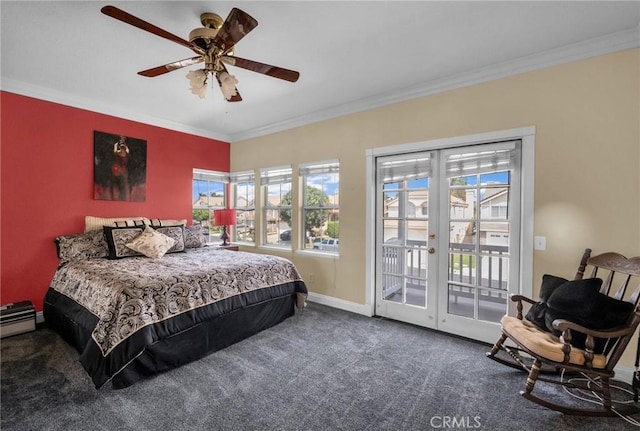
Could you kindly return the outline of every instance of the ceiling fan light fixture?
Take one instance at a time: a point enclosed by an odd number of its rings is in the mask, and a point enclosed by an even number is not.
[[[192,93],[198,96],[202,99],[204,99],[206,94],[207,86],[207,80],[208,74],[206,70],[202,69],[199,69],[194,71],[189,71],[186,76],[190,82],[190,89]]]
[[[238,85],[238,81],[234,76],[227,73],[223,71],[218,76],[219,81],[222,92],[226,100],[230,100],[233,96],[237,95],[236,83]]]

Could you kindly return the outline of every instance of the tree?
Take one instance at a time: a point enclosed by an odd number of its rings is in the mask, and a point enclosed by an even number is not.
[[[206,209],[194,209],[192,213],[192,216],[194,220],[201,222],[207,220],[209,220],[209,215],[210,211]]]
[[[305,216],[305,232],[310,232],[314,229],[322,227],[329,217],[329,211],[320,209],[318,210],[314,210],[306,211]],[[306,206],[319,207],[324,207],[330,205],[330,197],[320,189],[312,186],[307,186],[306,191]],[[280,210],[280,218],[290,226],[291,226],[291,210]],[[282,205],[291,205],[292,199],[290,191],[282,197]]]
[[[339,222],[337,221],[330,221],[329,223],[328,221],[326,233],[329,237],[334,238],[338,238],[339,236]]]
[[[466,193],[465,189],[454,189],[452,192],[452,196],[454,196],[462,200],[462,201],[466,201]],[[455,177],[451,179],[451,186],[466,186],[467,184],[466,180],[464,178],[460,177]]]

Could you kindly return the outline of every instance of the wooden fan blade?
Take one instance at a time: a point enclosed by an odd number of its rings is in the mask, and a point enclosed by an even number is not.
[[[199,56],[174,62],[142,71],[138,72],[138,74],[147,77],[155,77],[178,69],[196,64],[204,61],[203,56]]]
[[[248,70],[292,82],[296,82],[300,76],[299,72],[250,60],[232,56],[224,56],[220,59],[228,64]]]
[[[257,26],[259,22],[245,12],[237,8],[233,8],[213,40],[213,44],[226,53],[239,41]]]
[[[171,33],[145,21],[130,14],[120,9],[110,5],[102,7],[101,12],[106,15],[131,25],[156,35],[172,41],[202,54],[204,53],[200,48],[185,40]]]
[[[241,97],[237,87],[235,88],[236,94],[234,95],[229,99],[224,99],[230,102],[237,102],[242,101],[242,97]],[[222,89],[222,83],[219,77],[220,73],[216,73],[215,75],[221,89]],[[220,64],[221,68],[221,71],[227,73],[228,75],[228,71],[226,68],[223,64]]]

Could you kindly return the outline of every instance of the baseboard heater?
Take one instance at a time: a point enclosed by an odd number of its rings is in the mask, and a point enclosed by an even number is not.
[[[29,332],[35,330],[35,309],[31,301],[19,301],[21,302],[12,303],[0,306],[0,338],[4,338],[10,336]]]

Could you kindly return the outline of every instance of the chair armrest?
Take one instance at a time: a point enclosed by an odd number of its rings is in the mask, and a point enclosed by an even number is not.
[[[526,302],[530,304],[534,304],[537,302],[525,296],[517,294],[511,294],[509,297],[512,302],[518,302],[522,301]]]
[[[512,302],[517,302],[516,308],[517,312],[517,313],[516,317],[520,320],[524,319],[523,318],[523,302],[525,302],[531,305],[535,304],[536,302],[529,298],[522,295],[516,294],[511,294],[509,297]]]
[[[605,330],[596,330],[587,328],[570,321],[562,319],[557,319],[553,321],[553,327],[558,330],[564,333],[565,330],[569,329],[573,331],[577,331],[588,336],[591,336],[601,338],[616,338],[630,334],[636,329],[625,325]]]
[[[553,321],[553,327],[561,331],[561,340],[563,343],[562,351],[564,352],[564,362],[568,362],[570,358],[572,331],[576,331],[586,335],[585,349],[583,351],[583,355],[586,367],[591,369],[594,356],[595,341],[595,337],[607,339],[612,339],[622,337],[631,336],[635,331],[637,325],[628,326],[628,325],[616,327],[608,330],[593,330],[563,319],[557,319]]]

